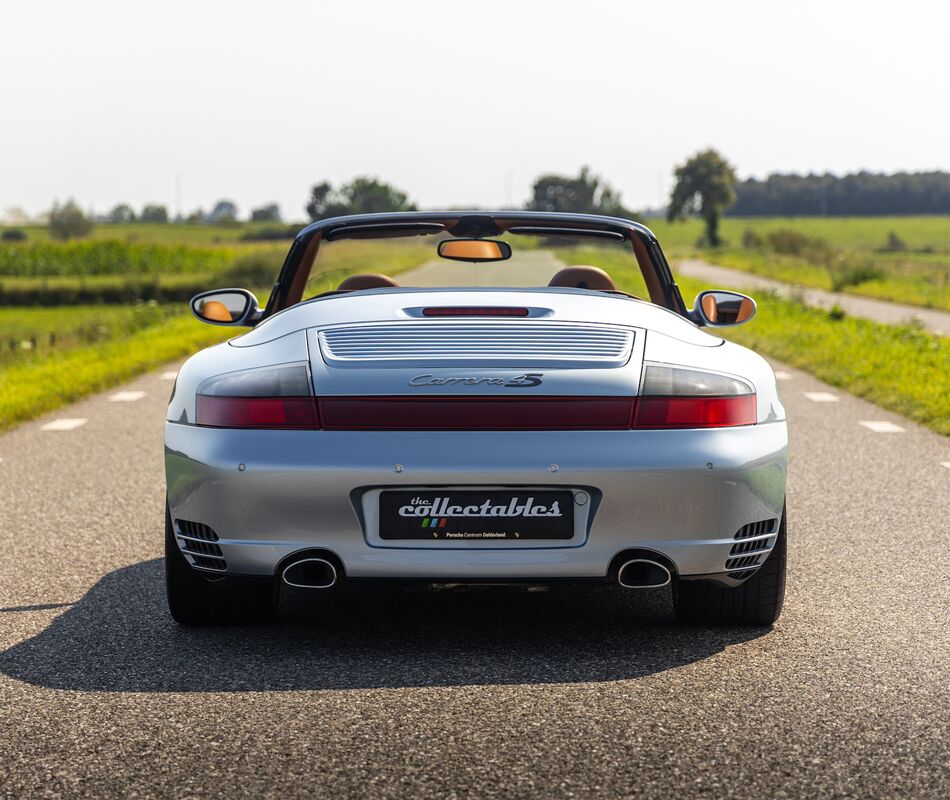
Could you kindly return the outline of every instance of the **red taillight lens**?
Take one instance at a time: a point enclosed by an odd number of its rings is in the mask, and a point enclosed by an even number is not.
[[[315,400],[311,397],[239,397],[196,395],[196,422],[199,426],[240,428],[277,429],[310,429],[319,428],[319,420]]]
[[[423,315],[427,317],[456,317],[460,316],[467,317],[476,316],[499,317],[529,317],[529,309],[522,307],[486,307],[476,306],[474,307],[427,307],[423,309]]]
[[[756,421],[756,395],[747,394],[730,397],[643,397],[638,401],[634,424],[634,428],[699,428],[753,425]]]

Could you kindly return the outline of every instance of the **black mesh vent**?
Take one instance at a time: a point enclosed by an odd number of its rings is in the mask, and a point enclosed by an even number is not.
[[[727,560],[725,566],[727,570],[739,569],[757,565],[760,557],[759,555],[753,555],[751,556],[745,556],[737,558],[731,558]]]
[[[771,533],[774,532],[777,519],[773,518],[752,523],[745,525],[735,534],[734,538],[738,540]]]
[[[769,537],[770,538],[741,541],[732,546],[729,554],[733,556],[761,550],[763,551],[768,550],[773,539]]]
[[[740,581],[744,580],[749,577],[756,573],[757,570],[751,569],[747,570],[732,572],[728,572],[727,576],[735,580]]]
[[[219,537],[214,530],[205,524],[179,519],[176,523],[181,534],[187,537],[213,542],[218,541]]]
[[[220,547],[213,543],[185,539],[185,550],[190,553],[196,553],[221,558],[223,554]]]
[[[227,564],[223,558],[215,558],[199,555],[192,555],[195,565],[207,569],[222,571],[226,570]]]

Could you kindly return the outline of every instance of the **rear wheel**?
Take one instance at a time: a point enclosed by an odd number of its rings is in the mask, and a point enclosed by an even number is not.
[[[180,625],[203,625],[250,624],[265,621],[271,616],[274,604],[272,580],[236,580],[232,578],[210,579],[189,564],[180,549],[175,537],[169,510],[166,503],[165,520],[165,570],[167,601],[171,615]]]
[[[783,607],[786,579],[786,555],[787,551],[786,514],[784,508],[774,548],[755,574],[738,587],[725,587],[711,581],[701,580],[678,580],[674,597],[676,614],[679,621],[687,624],[708,625],[765,626],[773,624],[778,618]]]

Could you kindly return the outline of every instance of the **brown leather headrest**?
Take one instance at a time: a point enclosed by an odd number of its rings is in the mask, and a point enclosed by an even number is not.
[[[344,279],[338,287],[338,291],[350,291],[380,288],[398,288],[399,284],[389,277],[381,274],[355,274]]]
[[[597,267],[585,265],[564,267],[554,275],[548,285],[552,287],[558,287],[577,288],[597,290],[616,290],[616,287],[609,275],[603,270]]]
[[[213,300],[208,300],[201,303],[199,309],[199,313],[207,319],[222,322],[231,322],[233,318],[229,310],[222,302]]]

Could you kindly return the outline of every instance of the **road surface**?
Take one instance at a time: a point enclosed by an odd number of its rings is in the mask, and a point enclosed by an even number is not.
[[[842,308],[848,315],[872,320],[888,324],[904,324],[915,319],[929,332],[940,335],[950,335],[950,312],[903,304],[850,294],[833,292],[791,284],[751,273],[710,264],[702,260],[688,259],[677,261],[673,268],[675,274],[683,274],[709,283],[711,288],[728,288],[773,291],[783,297],[798,296],[808,305],[828,309],[836,305]]]
[[[568,797],[945,797],[950,795],[948,728],[950,441],[778,364],[791,432],[789,587],[784,615],[773,629],[697,629],[674,624],[668,591],[628,593],[608,587],[532,593],[496,589],[465,593],[362,591],[314,614],[258,628],[193,630],[177,627],[166,614],[162,581],[162,421],[172,376],[152,374],[0,435],[0,796],[59,796]]]

